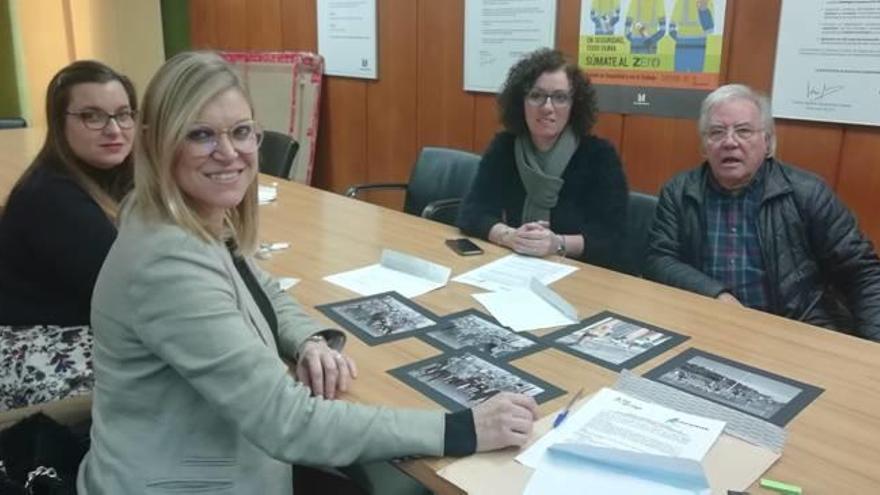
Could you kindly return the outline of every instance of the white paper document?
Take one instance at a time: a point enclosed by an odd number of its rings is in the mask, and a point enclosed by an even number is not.
[[[573,324],[578,321],[577,310],[555,292],[548,288],[536,279],[532,279],[529,287],[497,292],[477,294],[472,294],[490,313],[497,320],[503,325],[517,331],[526,331]]]
[[[278,277],[277,281],[281,289],[285,291],[293,287],[299,283],[301,279],[290,277]]]
[[[576,271],[577,267],[526,256],[511,254],[453,278],[454,281],[493,291],[510,290],[529,286],[531,279],[536,279],[544,285],[548,285]]]
[[[318,50],[325,59],[325,73],[329,75],[375,79],[377,78],[377,11],[376,0],[322,0],[317,2]]]
[[[590,486],[595,493],[660,494],[710,493],[700,462],[724,430],[724,422],[685,413],[637,399],[610,389],[602,389],[577,411],[571,413],[559,427],[552,430],[516,458],[521,464],[537,469],[525,493],[555,493],[553,486]]]
[[[450,268],[413,256],[392,250],[386,249],[382,252],[380,263],[357,269],[324,277],[324,280],[362,295],[371,295],[393,290],[408,298],[417,296],[445,286],[451,273]]]
[[[709,495],[711,491],[708,481],[699,462],[693,460],[629,452],[621,450],[574,444],[557,444],[552,447],[529,480],[524,495],[537,495],[571,493],[573,487],[590,487],[585,493],[641,495]]]
[[[258,203],[262,205],[270,203],[277,199],[277,185],[265,186],[267,185],[258,185]]]
[[[466,0],[465,6],[464,90],[495,92],[499,91],[511,66],[526,54],[543,47],[553,47],[555,43],[556,1],[538,0]]]

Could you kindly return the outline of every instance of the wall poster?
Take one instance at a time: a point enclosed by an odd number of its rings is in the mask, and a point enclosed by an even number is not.
[[[590,77],[596,88],[601,111],[620,113],[638,113],[671,117],[692,118],[698,116],[700,103],[706,95],[719,85],[722,48],[727,0],[582,0],[578,62]]]

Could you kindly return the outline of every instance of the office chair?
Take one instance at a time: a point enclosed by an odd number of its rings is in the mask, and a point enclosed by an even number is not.
[[[263,140],[260,146],[259,153],[259,166],[260,172],[284,179],[289,179],[291,174],[291,170],[300,144],[293,140],[289,135],[269,130],[264,130]]]
[[[481,157],[469,152],[447,148],[425,147],[421,151],[413,168],[408,183],[379,183],[354,185],[348,188],[344,195],[355,198],[361,190],[399,189],[406,191],[404,209],[406,213],[416,215],[450,225],[454,225],[459,205],[463,197],[467,193],[476,174]]]
[[[0,129],[8,129],[23,128],[27,127],[26,119],[19,117],[15,117],[13,118],[0,118]]]
[[[624,271],[632,275],[641,276],[648,245],[648,235],[653,222],[658,201],[658,197],[630,190],[628,200],[627,219],[620,266]]]

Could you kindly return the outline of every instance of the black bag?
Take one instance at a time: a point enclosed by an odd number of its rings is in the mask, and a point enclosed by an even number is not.
[[[79,435],[40,412],[24,419],[0,433],[0,494],[5,495],[31,494],[36,495],[75,495],[77,470],[80,462],[88,449],[87,428],[84,434]]]

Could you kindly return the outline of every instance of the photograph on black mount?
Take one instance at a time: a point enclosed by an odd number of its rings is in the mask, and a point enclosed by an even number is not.
[[[316,306],[318,310],[369,345],[375,345],[411,336],[437,324],[440,320],[435,314],[393,291]]]

